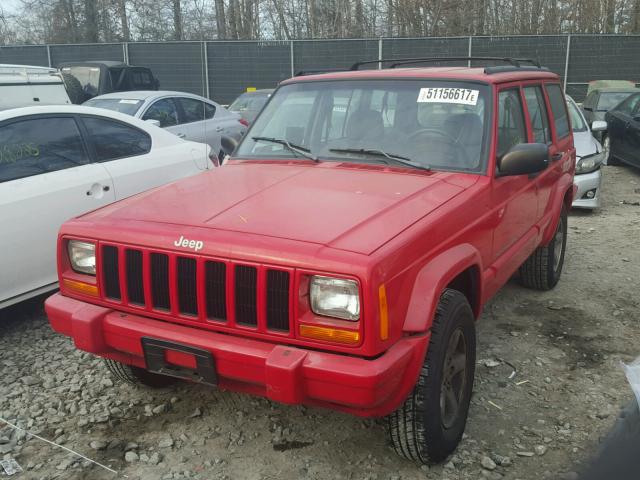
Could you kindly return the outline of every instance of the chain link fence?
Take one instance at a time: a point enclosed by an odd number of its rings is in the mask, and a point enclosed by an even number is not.
[[[281,81],[302,70],[318,70],[349,67],[353,62],[386,58],[403,58],[433,56],[488,56],[530,58],[537,60],[561,76],[566,92],[579,102],[585,97],[589,80],[614,79],[640,82],[640,35],[545,35],[541,36],[489,36],[422,38],[394,38],[274,41],[218,41],[150,42],[64,45],[0,46],[0,63],[49,66],[57,67],[61,62],[95,60],[114,60],[151,68],[159,80],[162,89],[184,91],[202,95],[224,104],[229,103],[248,88],[273,88]],[[453,62],[448,65],[464,64]]]

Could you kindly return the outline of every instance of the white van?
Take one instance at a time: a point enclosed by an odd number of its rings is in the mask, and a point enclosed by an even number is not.
[[[0,110],[29,106],[48,105],[63,105],[72,103],[67,93],[62,76],[56,69],[46,67],[0,64]]]

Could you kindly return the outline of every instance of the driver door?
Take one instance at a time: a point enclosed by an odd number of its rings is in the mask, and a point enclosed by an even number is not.
[[[495,223],[492,254],[492,263],[501,265],[496,270],[496,285],[502,285],[528,256],[535,247],[538,197],[535,179],[528,175],[502,176],[496,171],[493,181],[492,198]],[[497,93],[498,105],[496,120],[496,165],[499,165],[499,160],[512,147],[521,143],[528,143],[528,130],[523,107],[523,97],[519,85],[510,84],[500,87]]]

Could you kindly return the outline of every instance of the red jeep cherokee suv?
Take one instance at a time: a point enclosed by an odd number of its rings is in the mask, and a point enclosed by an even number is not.
[[[442,461],[454,450],[463,435],[474,379],[476,341],[474,323],[488,299],[518,270],[522,284],[539,289],[552,289],[561,275],[566,242],[567,212],[572,203],[575,151],[565,102],[558,76],[541,67],[508,58],[505,65],[484,67],[416,67],[400,61],[377,70],[358,70],[298,76],[281,84],[235,151],[221,168],[146,192],[66,222],[59,233],[58,260],[60,291],[45,302],[53,329],[72,338],[78,348],[104,357],[110,370],[121,379],[159,387],[179,378],[263,396],[282,403],[317,405],[365,416],[387,416],[391,441],[398,454],[420,462]]]

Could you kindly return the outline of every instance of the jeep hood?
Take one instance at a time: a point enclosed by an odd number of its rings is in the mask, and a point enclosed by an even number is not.
[[[216,230],[280,238],[316,244],[363,254],[371,253],[417,221],[442,205],[477,181],[478,175],[410,170],[405,168],[392,168],[350,163],[323,162],[316,164],[293,162],[250,162],[234,161],[224,166],[129,198],[88,214],[83,219],[98,222],[105,220],[110,223],[122,220],[174,224],[209,228],[212,232],[210,239],[214,240]]]

